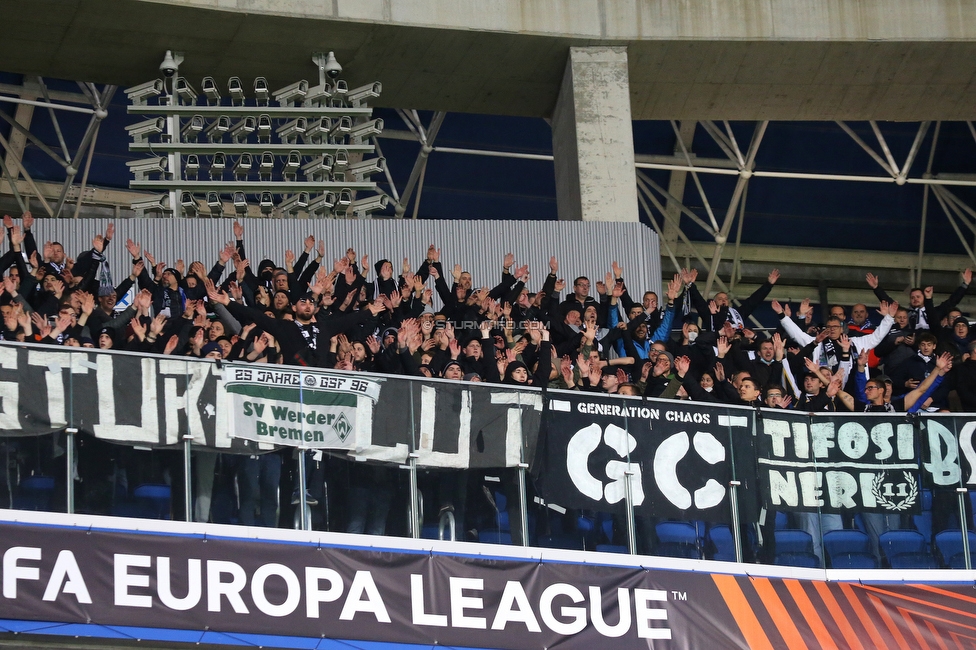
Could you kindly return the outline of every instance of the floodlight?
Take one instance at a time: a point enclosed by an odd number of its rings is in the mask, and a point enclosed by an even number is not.
[[[358,199],[350,204],[349,209],[353,214],[360,215],[365,215],[380,210],[385,209],[389,203],[389,199],[387,195],[383,194],[373,196],[362,199]]]
[[[263,214],[268,215],[272,213],[274,209],[274,204],[273,197],[271,192],[261,192],[259,199],[259,207],[262,213]]]
[[[349,165],[345,171],[346,178],[353,177],[359,181],[375,173],[384,172],[386,169],[386,160],[383,156],[373,159],[363,160],[360,162]]]
[[[221,97],[219,89],[214,78],[209,76],[203,78],[202,83],[202,91],[206,96],[208,105],[219,105]]]
[[[247,138],[256,128],[257,120],[252,116],[247,116],[230,127],[229,133],[235,143],[243,143]]]
[[[196,103],[198,97],[197,93],[187,81],[184,77],[177,77],[175,84],[174,94],[179,98],[181,104],[185,104],[192,105]]]
[[[162,195],[156,195],[132,201],[131,207],[135,212],[137,217],[143,217],[146,212],[165,212],[169,211],[169,197],[167,193]]]
[[[276,131],[281,139],[288,144],[293,144],[297,143],[297,138],[305,133],[307,125],[307,120],[303,117],[298,117],[277,128]]]
[[[301,154],[297,151],[292,151],[286,156],[282,171],[285,181],[294,181],[298,170],[301,165]]]
[[[221,216],[223,213],[223,203],[218,193],[213,191],[207,193],[207,202],[211,216]]]
[[[307,93],[308,89],[308,82],[303,79],[290,85],[273,92],[274,97],[281,107],[285,107],[294,104],[300,105]]]
[[[252,167],[252,157],[250,153],[242,153],[235,164],[233,169],[235,176],[239,180],[246,180],[247,177]]]
[[[271,137],[272,125],[271,116],[264,114],[258,116],[257,124],[258,142],[266,144],[270,143]]]
[[[205,121],[202,115],[193,115],[181,129],[181,136],[184,141],[189,142],[196,142],[199,134],[204,129]]]
[[[309,205],[309,194],[306,192],[300,192],[291,196],[280,203],[279,208],[280,211],[285,214],[295,214],[301,210],[307,209]]]
[[[156,117],[124,127],[131,137],[137,142],[146,142],[150,136],[162,133],[165,127],[165,118],[160,117]]]
[[[259,177],[261,181],[270,181],[273,173],[275,161],[273,154],[269,152],[263,152],[260,157],[259,170]]]
[[[248,204],[244,192],[238,191],[233,193],[233,202],[235,210],[238,214],[242,216],[246,214],[248,209]]]
[[[196,180],[200,166],[199,162],[199,158],[197,154],[188,154],[183,167],[185,176],[189,180]]]
[[[126,162],[127,166],[137,181],[146,180],[152,174],[162,174],[166,172],[168,166],[168,162],[167,158],[161,157],[151,158]]]
[[[321,154],[302,166],[301,170],[307,179],[314,181],[325,181],[332,170],[334,163],[334,156],[330,154]]]
[[[384,122],[382,118],[376,118],[353,126],[347,135],[354,141],[361,141],[374,135],[380,134],[384,126]]]
[[[230,118],[225,115],[221,115],[203,130],[211,143],[219,142],[223,139],[223,135],[229,131],[231,125]]]
[[[159,79],[155,79],[129,88],[124,91],[130,101],[135,104],[140,105],[145,105],[148,99],[160,95],[164,89],[163,81]]]
[[[256,77],[254,83],[254,87],[255,97],[259,106],[265,106],[268,102],[270,92],[268,87],[267,80],[263,77]]]
[[[317,216],[328,216],[331,212],[337,201],[337,195],[333,192],[326,192],[318,196],[308,202],[308,210],[310,214]]]
[[[228,91],[231,97],[232,105],[239,106],[244,104],[245,96],[242,83],[240,77],[233,76],[228,79]]]
[[[379,82],[375,82],[350,90],[346,94],[346,100],[354,107],[363,106],[368,99],[379,97],[382,90],[382,84]]]
[[[181,198],[180,202],[184,212],[195,217],[198,212],[198,204],[190,192],[184,192],[181,193]]]
[[[210,169],[211,178],[215,180],[221,179],[226,166],[226,155],[222,152],[216,152],[212,158]]]

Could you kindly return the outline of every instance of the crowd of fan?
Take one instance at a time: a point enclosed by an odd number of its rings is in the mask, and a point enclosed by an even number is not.
[[[33,218],[26,212],[20,225],[3,217],[10,248],[2,258],[2,339],[264,363],[276,363],[477,381],[540,385],[565,389],[819,411],[976,410],[976,335],[956,307],[972,280],[969,268],[962,273],[962,283],[948,299],[935,306],[932,287],[911,290],[908,307],[898,306],[870,273],[866,280],[880,300],[875,324],[867,305],[832,306],[823,325],[812,322],[813,310],[806,299],[794,311],[774,300],[771,307],[781,318],[771,338],[749,328],[748,318],[767,297],[780,274],[774,269],[759,289],[735,307],[723,291],[709,299],[699,291],[696,270],[683,270],[668,283],[665,301],[648,291],[636,303],[618,265],[592,288],[588,277],[577,277],[567,297],[557,258],[550,258],[548,275],[535,293],[526,286],[530,272],[509,254],[502,261],[498,284],[478,288],[460,263],[445,272],[440,250],[431,244],[415,272],[405,257],[398,276],[390,260],[370,261],[349,248],[343,257],[325,264],[325,241],[307,237],[300,255],[285,251],[283,267],[266,258],[253,270],[245,252],[243,226],[234,222],[234,238],[219,253],[209,272],[202,262],[165,264],[131,240],[125,242],[128,275],[114,287],[103,268],[115,227],[93,237],[92,247],[70,260],[59,242],[47,242],[39,249],[32,234]],[[436,312],[432,305],[435,290],[443,306]],[[124,295],[132,298],[124,310],[116,301]]]
[[[478,288],[460,263],[445,271],[440,250],[431,244],[415,272],[405,257],[398,275],[389,259],[373,263],[350,248],[341,258],[326,263],[325,242],[308,236],[299,255],[285,251],[283,267],[266,258],[253,270],[245,252],[243,227],[235,221],[232,236],[209,271],[202,262],[165,264],[136,242],[126,240],[124,271],[115,255],[113,272],[128,275],[114,286],[106,262],[115,227],[93,237],[91,248],[70,260],[59,242],[35,243],[31,214],[25,213],[20,224],[4,216],[9,249],[1,258],[0,339],[49,344],[442,378],[453,381],[481,381],[626,395],[817,411],[976,411],[976,335],[957,308],[971,281],[971,270],[962,271],[962,282],[948,299],[935,306],[932,287],[911,290],[907,307],[897,305],[871,273],[865,278],[879,300],[875,321],[867,305],[831,306],[824,324],[816,324],[807,299],[794,308],[770,301],[779,321],[771,336],[752,330],[748,322],[780,277],[775,268],[761,287],[735,306],[724,291],[709,298],[700,292],[695,269],[680,271],[668,284],[664,301],[648,290],[634,300],[618,263],[593,287],[587,277],[577,277],[565,298],[566,281],[559,277],[560,261],[552,256],[546,278],[534,293],[527,285],[530,271],[506,254],[495,286]],[[384,533],[393,490],[390,472],[381,467],[361,468],[352,463],[348,488],[350,532]],[[276,512],[280,454],[221,460],[240,483],[240,521],[255,524],[255,511]],[[821,532],[843,526],[839,516],[794,513],[796,524],[812,533],[818,555]],[[880,515],[864,515],[874,545],[879,533],[900,523]],[[207,521],[214,472],[211,458],[202,512],[198,498],[196,519]],[[463,503],[463,485],[442,486],[443,502]],[[653,539],[652,522],[640,522],[642,540]],[[442,306],[433,308],[435,290]]]

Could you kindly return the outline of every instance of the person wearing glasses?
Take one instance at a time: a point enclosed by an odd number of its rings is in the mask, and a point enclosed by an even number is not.
[[[817,364],[828,367],[833,370],[841,364],[843,354],[840,342],[841,337],[844,333],[844,321],[834,316],[827,318],[825,330],[826,334],[821,340],[801,330],[792,319],[787,317],[781,304],[774,300],[771,304],[772,308],[780,317],[780,324],[787,334],[802,347],[816,342],[810,357]],[[894,316],[898,309],[897,302],[890,303],[882,301],[879,308],[883,318],[876,330],[870,334],[850,339],[851,347],[855,357],[865,354],[876,346],[885,338],[892,326]]]

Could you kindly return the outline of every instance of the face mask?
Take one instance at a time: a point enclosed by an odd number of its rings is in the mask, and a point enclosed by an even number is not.
[[[705,391],[709,393],[710,393],[713,391],[713,387],[709,386],[711,387],[704,388]]]
[[[688,333],[688,337],[689,343],[694,343],[696,340],[698,336],[698,332],[694,331],[692,331]]]

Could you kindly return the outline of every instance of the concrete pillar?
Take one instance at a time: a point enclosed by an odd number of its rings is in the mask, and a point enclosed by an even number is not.
[[[639,221],[628,71],[627,49],[619,47],[571,47],[552,121],[558,216],[560,220],[635,222]]]

